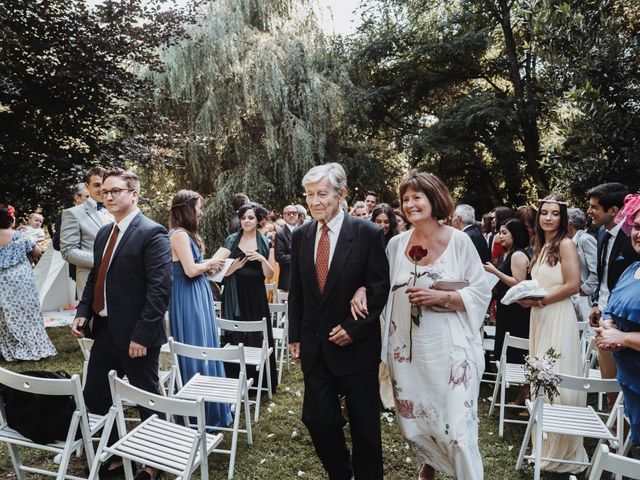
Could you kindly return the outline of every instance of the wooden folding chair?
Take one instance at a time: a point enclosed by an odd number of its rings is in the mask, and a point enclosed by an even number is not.
[[[110,371],[109,376],[113,404],[107,417],[107,421],[90,473],[89,480],[97,480],[100,464],[115,456],[122,457],[126,480],[134,480],[132,462],[137,462],[156,469],[174,474],[184,480],[188,480],[193,472],[199,467],[201,479],[208,480],[208,457],[222,441],[222,434],[210,434],[206,433],[204,401],[202,397],[194,401],[169,398],[138,389],[118,378],[115,371]],[[169,416],[182,416],[195,417],[197,422],[197,430],[170,422],[154,414],[142,422],[129,432],[126,431],[123,403],[125,399],[135,404]],[[110,446],[106,445],[115,422],[120,440]]]
[[[253,443],[250,408],[248,392],[253,380],[246,377],[245,357],[244,348],[242,344],[225,348],[218,348],[198,347],[175,342],[173,338],[169,338],[169,346],[173,356],[173,377],[175,385],[171,386],[170,390],[175,398],[192,399],[203,398],[208,402],[231,404],[234,418],[233,428],[208,426],[206,427],[219,430],[232,432],[231,448],[227,450],[218,449],[214,451],[230,455],[228,474],[229,480],[233,477],[237,448],[238,433],[246,433],[248,445]],[[239,378],[214,377],[196,374],[184,386],[178,366],[178,356],[186,357],[206,361],[238,362],[239,366]],[[240,429],[240,421],[244,407],[246,429]]]
[[[0,367],[0,384],[4,385],[13,389],[34,394],[57,396],[69,396],[74,398],[75,406],[65,441],[59,441],[48,444],[39,444],[27,438],[8,426],[6,413],[4,409],[4,402],[0,398],[0,442],[7,443],[9,454],[18,480],[25,480],[25,472],[56,477],[57,480],[69,479],[78,480],[83,478],[66,474],[72,453],[83,450],[90,466],[94,459],[94,451],[91,439],[106,423],[106,416],[88,414],[83,397],[80,379],[77,374],[68,379],[48,379],[19,374]],[[24,465],[17,446],[32,448],[56,453],[59,458],[59,465],[57,473],[34,467]],[[76,439],[79,430],[81,434],[80,438]]]

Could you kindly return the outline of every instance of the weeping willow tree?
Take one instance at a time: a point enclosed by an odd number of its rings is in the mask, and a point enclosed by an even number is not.
[[[347,76],[342,63],[332,52],[332,45],[318,27],[312,4],[305,0],[219,0],[202,7],[202,19],[190,29],[188,39],[162,52],[165,72],[152,78],[158,87],[157,108],[172,125],[180,124],[177,149],[181,150],[175,171],[180,183],[211,197],[203,217],[203,233],[210,244],[219,243],[225,235],[231,212],[229,200],[233,192],[244,191],[253,199],[276,209],[300,197],[300,179],[312,165],[336,159],[337,130],[345,111],[342,93]]]

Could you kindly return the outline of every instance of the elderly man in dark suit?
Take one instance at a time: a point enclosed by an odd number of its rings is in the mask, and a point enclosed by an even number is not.
[[[283,218],[285,222],[285,226],[277,232],[275,244],[275,259],[278,263],[280,268],[280,273],[278,279],[278,288],[284,291],[289,291],[290,278],[291,246],[292,233],[298,222],[298,211],[294,205],[287,205],[283,211]]]
[[[454,214],[452,218],[452,226],[457,229],[461,230],[467,234],[471,239],[481,259],[482,263],[490,262],[490,253],[487,241],[479,228],[476,224],[475,214],[475,210],[471,205],[465,204],[460,204],[456,206]]]
[[[381,345],[379,317],[387,298],[389,287],[389,275],[383,233],[374,223],[346,215],[339,205],[348,192],[345,171],[339,164],[333,163],[312,168],[303,179],[307,203],[314,219],[293,231],[291,253],[291,279],[289,295],[289,347],[294,359],[301,359],[305,385],[303,420],[309,431],[317,453],[331,480],[361,479],[375,480],[383,478],[382,452],[380,430],[378,373]],[[368,312],[365,317],[354,321],[350,309],[350,302],[357,288],[366,287]],[[340,395],[344,395],[349,416],[352,445],[351,459],[345,440],[343,429],[345,422],[341,412]]]
[[[171,291],[171,249],[166,229],[143,215],[137,207],[140,186],[137,176],[132,172],[115,169],[105,173],[101,194],[109,211],[116,221],[99,229],[94,245],[94,265],[91,271],[72,326],[72,335],[80,339],[84,334],[83,329],[93,317],[92,335],[94,340],[88,367],[84,396],[88,407],[92,413],[105,414],[112,405],[108,380],[109,370],[116,370],[119,377],[126,375],[132,385],[149,392],[160,393],[158,374],[158,359],[161,345],[166,342],[164,319]],[[101,469],[100,476],[105,477],[122,471],[121,461],[112,461]],[[147,467],[137,475],[136,480],[154,480],[158,471]],[[149,417],[149,411],[140,411],[142,419]],[[111,441],[118,435],[114,428]]]

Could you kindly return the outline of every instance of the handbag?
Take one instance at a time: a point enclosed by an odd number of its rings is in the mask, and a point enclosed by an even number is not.
[[[43,444],[66,440],[72,417],[76,409],[76,405],[73,396],[65,395],[44,395],[21,391],[2,385],[0,389],[0,395],[4,403],[7,423],[9,427],[15,430],[25,437],[36,443]],[[67,379],[71,378],[67,372],[61,371],[52,372],[48,371],[25,371],[20,374],[47,379]],[[81,432],[77,431],[76,439],[80,437]]]

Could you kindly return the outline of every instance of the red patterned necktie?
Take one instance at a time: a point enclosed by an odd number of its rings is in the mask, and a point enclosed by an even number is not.
[[[103,310],[105,305],[104,292],[104,287],[108,268],[119,233],[119,229],[117,225],[115,225],[100,264],[94,290],[94,294],[92,306],[94,312],[98,314]]]
[[[329,228],[326,224],[323,224],[321,228],[321,235],[317,246],[316,265],[316,273],[319,287],[322,294],[327,279],[329,268],[330,242],[328,234]]]

